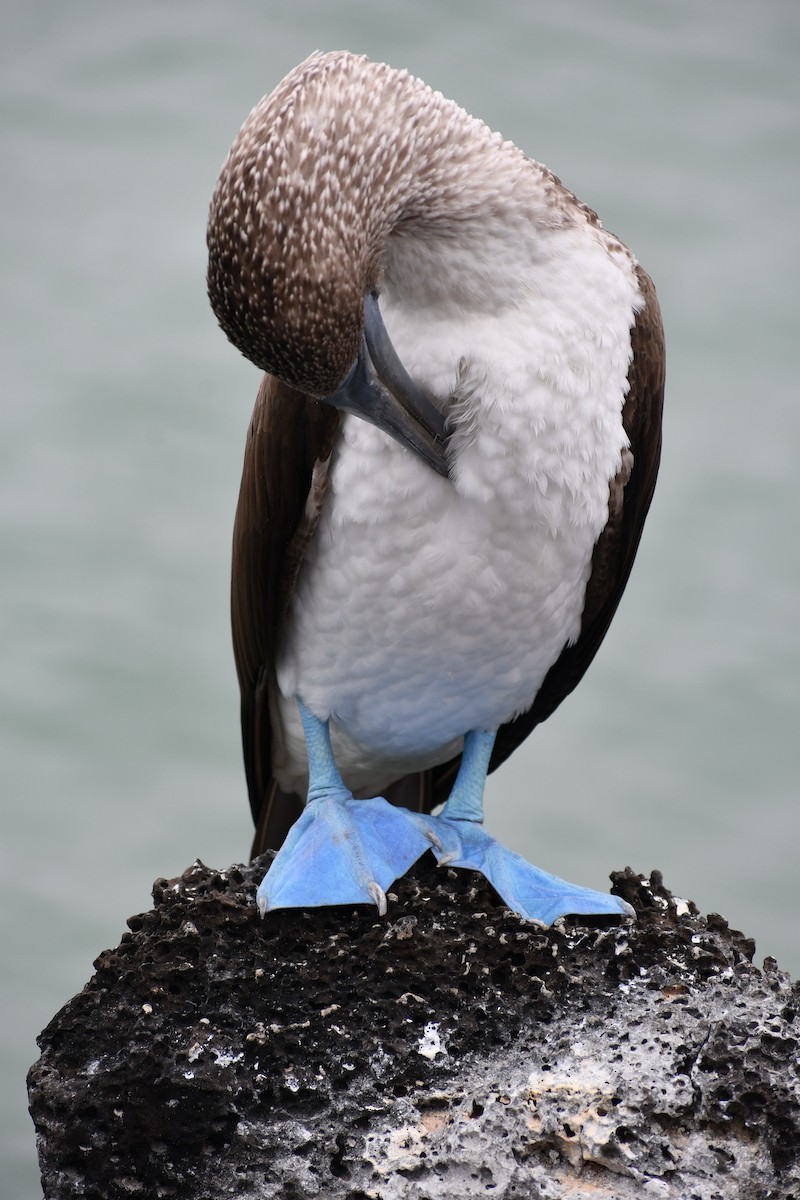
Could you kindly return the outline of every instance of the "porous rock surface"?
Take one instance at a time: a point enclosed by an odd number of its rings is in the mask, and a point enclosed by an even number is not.
[[[702,919],[693,904],[674,900],[655,871],[648,881],[629,870],[613,874],[614,889],[638,909],[636,923],[576,921],[545,930],[516,918],[472,873],[437,870],[426,861],[395,887],[385,919],[366,907],[281,912],[258,919],[253,892],[270,859],[218,872],[197,862],[178,879],[156,881],[153,910],[131,919],[119,947],[100,954],[92,980],[46,1027],[28,1080],[46,1200],[144,1197],[421,1200],[524,1197],[528,1200],[723,1200],[785,1200],[800,1196],[800,1092],[797,1033],[800,990],[768,959],[762,972],[752,964],[754,945],[715,915]]]

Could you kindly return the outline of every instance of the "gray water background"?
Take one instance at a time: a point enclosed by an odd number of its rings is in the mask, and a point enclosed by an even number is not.
[[[148,907],[152,879],[179,873],[196,855],[219,867],[246,856],[251,832],[241,767],[228,612],[229,542],[245,433],[258,378],[216,329],[204,296],[204,230],[209,194],[231,139],[252,104],[311,49],[348,47],[408,67],[548,164],[629,243],[658,283],[668,336],[669,372],[662,476],[632,581],[605,645],[581,688],[490,783],[489,828],[543,867],[602,888],[612,867],[661,868],[673,890],[729,917],[794,974],[800,969],[797,781],[800,406],[797,398],[800,9],[795,0],[561,0],[557,3],[368,3],[38,2],[15,1],[0,12],[0,126],[2,130],[0,528],[2,772],[2,1066],[0,1070],[1,1197],[29,1200],[40,1194],[23,1085],[38,1030],[89,978],[96,953],[119,940],[128,915]]]

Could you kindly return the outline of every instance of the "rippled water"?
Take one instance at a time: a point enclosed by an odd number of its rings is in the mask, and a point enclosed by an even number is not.
[[[38,1030],[88,978],[95,953],[118,940],[128,914],[148,906],[152,878],[177,873],[196,855],[220,867],[246,855],[251,831],[241,769],[227,607],[229,541],[243,442],[258,377],[216,330],[204,297],[204,226],[209,193],[231,138],[254,101],[313,48],[347,47],[409,67],[546,162],[634,248],[657,282],[665,315],[670,356],[665,451],[661,481],[637,566],[612,632],[582,688],[491,783],[490,826],[542,866],[598,887],[613,867],[662,868],[672,889],[726,915],[795,973],[800,966],[797,926],[798,637],[800,412],[796,384],[799,10],[794,0],[522,3],[252,3],[18,3],[0,14],[0,118],[3,140],[3,355],[0,457],[3,634],[2,707],[3,1066],[0,1077],[3,1194],[27,1200],[39,1194],[23,1081]]]

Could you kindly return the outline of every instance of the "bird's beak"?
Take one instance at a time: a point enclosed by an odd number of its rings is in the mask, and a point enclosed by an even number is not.
[[[382,320],[376,295],[371,292],[364,301],[364,336],[358,358],[337,392],[323,398],[325,403],[358,416],[387,433],[409,449],[440,475],[448,477],[445,419],[426,394],[409,376],[392,345]]]

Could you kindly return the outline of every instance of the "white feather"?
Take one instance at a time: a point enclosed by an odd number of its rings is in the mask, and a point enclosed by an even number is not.
[[[355,417],[346,418],[320,523],[300,574],[278,667],[282,737],[277,740],[273,765],[281,785],[292,790],[306,786],[305,749],[292,698],[298,694],[319,718],[331,718],[335,751],[346,781],[357,793],[374,793],[400,774],[448,759],[470,729],[493,729],[529,707],[545,675],[565,645],[578,637],[592,550],[608,518],[608,491],[627,443],[621,417],[631,353],[630,331],[640,300],[632,257],[596,223],[579,221],[554,229],[508,220],[484,224],[482,241],[393,236],[387,247],[381,308],[390,337],[408,372],[452,415],[453,482],[443,480],[384,434]]]

